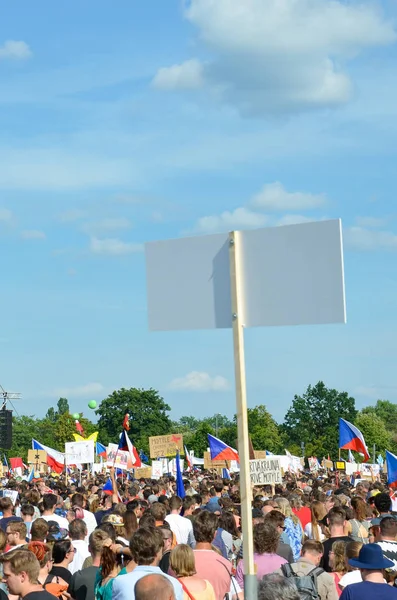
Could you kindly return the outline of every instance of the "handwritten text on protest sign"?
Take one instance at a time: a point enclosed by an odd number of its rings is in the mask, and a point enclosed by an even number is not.
[[[269,458],[267,459],[250,460],[250,476],[252,485],[256,485],[277,484],[282,482],[282,476],[280,463],[279,459],[273,459]]]

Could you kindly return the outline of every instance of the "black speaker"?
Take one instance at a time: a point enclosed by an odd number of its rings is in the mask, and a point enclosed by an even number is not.
[[[12,445],[12,410],[1,409],[0,412],[0,448],[5,449],[11,449]]]

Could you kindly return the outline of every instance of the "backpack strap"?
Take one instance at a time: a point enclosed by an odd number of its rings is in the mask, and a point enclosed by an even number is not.
[[[281,569],[284,576],[287,578],[295,577],[296,573],[293,570],[290,564],[291,563],[286,563],[282,565],[281,564]]]
[[[325,570],[320,567],[316,567],[310,571],[307,575],[311,577],[312,577],[313,581],[315,585],[316,590],[318,591],[317,583],[317,579],[324,571]]]

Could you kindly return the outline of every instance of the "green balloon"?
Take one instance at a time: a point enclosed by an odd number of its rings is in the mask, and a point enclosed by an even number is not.
[[[95,400],[91,400],[90,402],[89,400],[88,407],[91,409],[95,409],[97,406],[97,402]]]
[[[73,419],[78,420],[80,418],[80,414],[79,413],[75,413],[72,415]]]

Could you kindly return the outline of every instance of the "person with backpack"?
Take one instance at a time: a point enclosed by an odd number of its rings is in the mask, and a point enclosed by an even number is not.
[[[287,578],[293,580],[299,592],[301,600],[338,600],[338,595],[333,577],[322,569],[319,566],[323,553],[323,549],[322,545],[319,541],[311,540],[307,540],[302,547],[301,556],[296,563],[284,565],[276,572],[283,575]]]

